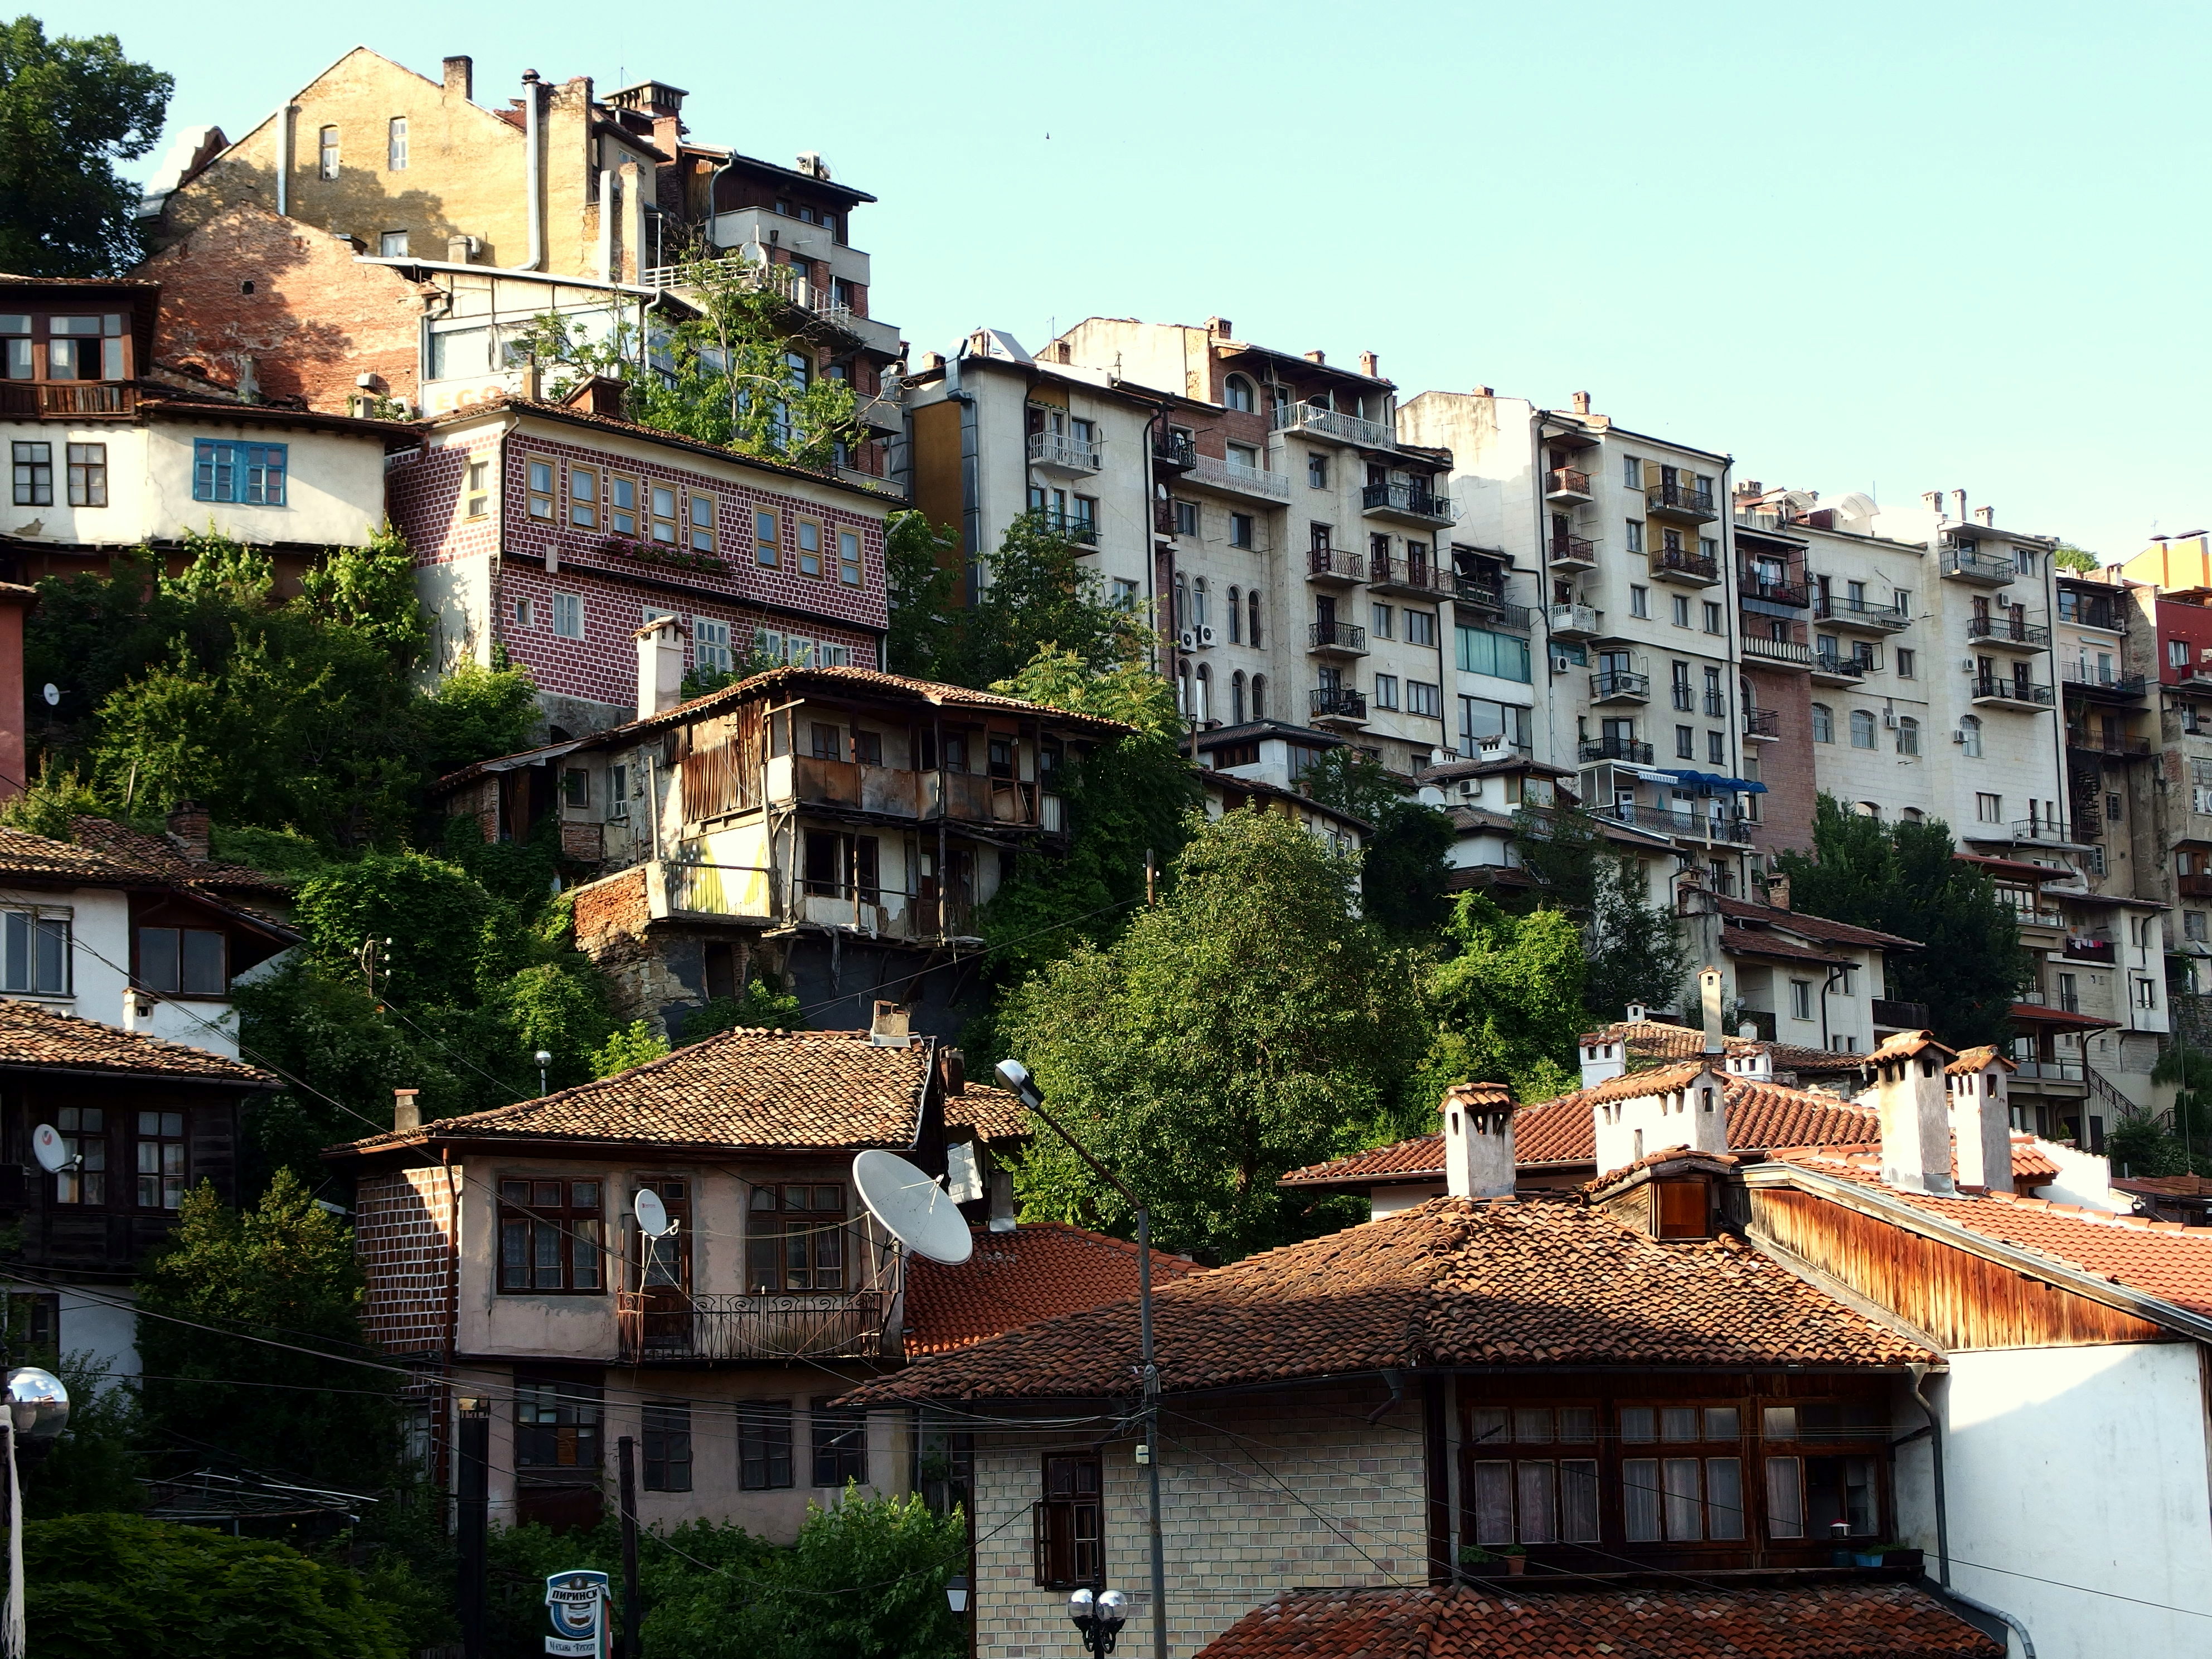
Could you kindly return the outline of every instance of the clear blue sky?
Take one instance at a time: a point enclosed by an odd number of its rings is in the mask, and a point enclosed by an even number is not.
[[[1844,7],[1273,3],[579,5],[245,7],[76,0],[50,30],[118,33],[128,52],[176,76],[172,122],[244,131],[344,50],[363,43],[433,76],[447,53],[473,56],[480,100],[503,100],[524,70],[684,85],[693,135],[781,161],[809,149],[882,203],[855,217],[854,240],[873,255],[877,306],[921,349],[988,322],[1035,346],[1050,326],[1098,312],[1188,322],[1224,314],[1243,337],[1346,361],[1370,348],[1405,392],[1479,384],[1557,405],[1582,388],[1621,423],[1735,454],[1740,477],[1895,500],[1961,486],[2007,526],[2064,535],[2112,559],[2212,520],[2207,343],[2195,232],[2207,171],[2201,78],[2212,42],[2212,7],[1875,3]]]

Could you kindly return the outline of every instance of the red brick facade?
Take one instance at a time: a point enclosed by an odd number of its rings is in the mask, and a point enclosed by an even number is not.
[[[1758,758],[1759,780],[1768,792],[1758,799],[1759,821],[1751,836],[1753,849],[1770,855],[1783,849],[1804,850],[1811,848],[1817,791],[1812,743],[1810,681],[1806,673],[1756,668],[1746,663],[1741,675],[1751,693],[1750,706],[1778,715],[1778,741],[1747,743],[1746,749]]]
[[[450,1342],[453,1314],[453,1198],[462,1182],[459,1168],[428,1166],[363,1176],[358,1186],[356,1204],[356,1250],[366,1279],[362,1327],[388,1352],[398,1354],[445,1354]]]

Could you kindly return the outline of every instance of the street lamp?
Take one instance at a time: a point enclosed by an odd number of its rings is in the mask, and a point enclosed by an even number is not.
[[[1168,1650],[1158,1463],[1157,1453],[1158,1378],[1154,1356],[1148,1209],[1132,1191],[1101,1164],[1045,1109],[1042,1091],[1020,1060],[1001,1060],[994,1069],[1000,1084],[1018,1097],[1029,1110],[1061,1138],[1097,1175],[1120,1193],[1135,1212],[1138,1249],[1143,1437],[1137,1449],[1138,1460],[1146,1471],[1149,1502],[1148,1519],[1154,1659],[1167,1659]],[[1106,1645],[1093,1650],[1100,1655],[1110,1652],[1126,1617],[1124,1595],[1118,1590],[1100,1591],[1094,1602],[1091,1590],[1079,1590],[1071,1601],[1071,1613],[1090,1643],[1103,1639]],[[1094,1626],[1104,1630],[1103,1637],[1093,1637]]]
[[[6,1436],[7,1483],[0,1492],[8,1506],[9,1547],[15,1559],[20,1560],[22,1518],[20,1490],[21,1476],[42,1459],[67,1425],[71,1406],[67,1389],[54,1374],[37,1367],[20,1367],[7,1372],[5,1391],[6,1417],[0,1429]],[[21,1652],[24,1612],[20,1599],[11,1584],[0,1620],[14,1651]]]
[[[970,1585],[966,1575],[955,1575],[947,1580],[945,1589],[949,1609],[956,1616],[965,1613],[969,1604]]]
[[[541,1085],[541,1097],[548,1092],[547,1079],[547,1070],[554,1056],[549,1050],[541,1048],[537,1050],[533,1057],[540,1072]]]
[[[1070,1615],[1083,1638],[1085,1647],[1098,1659],[1112,1654],[1127,1617],[1125,1595],[1119,1589],[1105,1589],[1096,1592],[1088,1587],[1077,1589],[1070,1597]]]

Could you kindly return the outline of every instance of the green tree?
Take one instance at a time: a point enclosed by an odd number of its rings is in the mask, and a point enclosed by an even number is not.
[[[738,997],[714,999],[685,1014],[680,1024],[680,1042],[688,1045],[732,1029],[801,1030],[807,1028],[799,999],[783,988],[779,977],[767,971],[750,981],[744,994]]]
[[[1672,1006],[1692,968],[1692,954],[1676,919],[1668,908],[1647,900],[1647,879],[1640,860],[1626,855],[1601,861],[1595,875],[1583,1000],[1589,1012],[1603,1023],[1619,1019],[1630,1002],[1656,1007]]]
[[[398,1377],[390,1371],[346,1361],[380,1357],[359,1325],[362,1280],[348,1230],[289,1170],[279,1170],[258,1204],[242,1211],[223,1205],[206,1182],[185,1195],[172,1238],[145,1265],[138,1279],[137,1345],[146,1371],[141,1391],[149,1432],[169,1462],[185,1468],[212,1462],[370,1493],[386,1486],[397,1473],[394,1398]],[[240,1403],[237,1382],[261,1382],[249,1407]]]
[[[127,59],[116,35],[47,38],[40,20],[27,15],[0,27],[0,270],[34,277],[118,275],[143,258],[143,242],[135,216],[141,190],[117,173],[115,164],[145,155],[159,138],[173,82],[170,75]]]
[[[590,1057],[594,1077],[610,1077],[665,1057],[672,1050],[667,1039],[655,1032],[647,1020],[640,1019],[614,1031]]]
[[[1563,912],[1543,908],[1516,918],[1479,893],[1461,895],[1445,932],[1456,953],[1431,969],[1424,989],[1436,1035],[1406,1097],[1411,1122],[1400,1126],[1408,1134],[1432,1128],[1437,1104],[1445,1089],[1462,1081],[1509,1083],[1522,1100],[1543,1100],[1577,1085],[1570,1065],[1586,1019],[1583,998],[1585,962],[1582,932]]]
[[[1456,837],[1449,815],[1407,798],[1407,787],[1372,757],[1348,744],[1326,753],[1301,776],[1299,784],[1316,802],[1364,820],[1374,828],[1362,859],[1362,894],[1365,915],[1395,934],[1410,939],[1434,938],[1449,914],[1448,854]]]
[[[1580,920],[1590,917],[1596,907],[1600,855],[1605,848],[1604,825],[1588,810],[1576,804],[1547,807],[1526,805],[1516,809],[1510,844],[1518,864],[1533,885],[1536,902],[1563,909]]]
[[[960,575],[958,534],[950,527],[933,525],[921,511],[909,510],[893,514],[887,521],[884,539],[889,623],[885,641],[885,663],[891,672],[939,679],[955,623]]]
[[[2079,547],[2062,541],[2053,551],[2051,556],[2053,563],[2063,568],[2085,574],[2092,574],[2100,568],[2100,561],[2094,554]]]
[[[1103,598],[1099,576],[1085,562],[1085,549],[1041,509],[1023,514],[1010,524],[999,548],[984,556],[981,590],[971,605],[956,611],[936,672],[949,682],[980,689],[1018,676],[1047,647],[1072,654],[1085,668],[1102,674],[1137,659],[1155,640],[1139,616]]]
[[[1225,1259],[1281,1243],[1307,1224],[1275,1189],[1275,1178],[1293,1167],[1353,1148],[1376,1126],[1423,1040],[1407,957],[1354,913],[1353,864],[1282,815],[1246,811],[1194,826],[1163,902],[1139,914],[1109,946],[1081,945],[1016,988],[1000,1015],[1000,1050],[1024,1060],[1060,1113],[1096,1154],[1147,1200],[1158,1243]],[[1028,1215],[1127,1229],[1132,1221],[1121,1200],[1057,1144],[1039,1139],[1016,1176]]]
[[[1883,975],[1891,997],[1925,1003],[1943,1041],[1957,1048],[2009,1041],[2011,1003],[2033,976],[2033,961],[2021,946],[2014,911],[2001,901],[1986,871],[1958,860],[1949,829],[1942,820],[1888,823],[1858,813],[1824,793],[1816,804],[1814,851],[1778,854],[1776,868],[1790,880],[1793,909],[1918,940],[1923,949],[1888,953]]]

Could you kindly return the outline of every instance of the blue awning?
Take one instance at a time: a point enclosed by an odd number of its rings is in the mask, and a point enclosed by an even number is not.
[[[1767,793],[1766,787],[1759,782],[1684,769],[1662,769],[1671,777],[1698,796]]]

